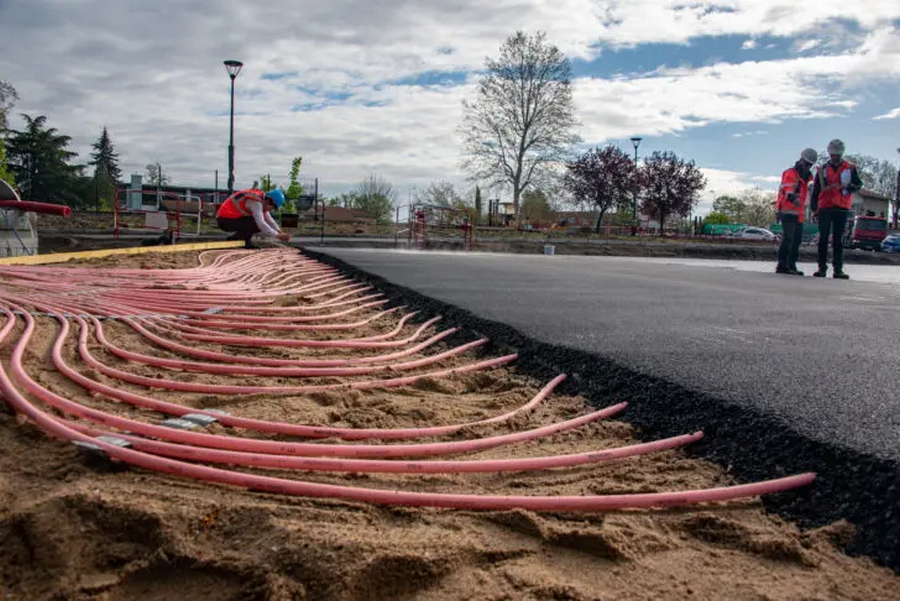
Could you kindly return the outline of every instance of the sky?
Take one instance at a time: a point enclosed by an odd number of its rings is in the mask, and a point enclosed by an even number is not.
[[[144,173],[146,164],[158,162],[174,184],[204,186],[226,187],[230,81],[222,62],[229,58],[245,62],[235,82],[235,187],[247,187],[263,173],[286,185],[292,157],[303,156],[302,181],[318,178],[321,193],[337,196],[373,174],[392,184],[400,204],[433,182],[448,181],[467,191],[472,185],[460,167],[462,100],[471,99],[486,58],[497,56],[503,40],[517,31],[541,32],[571,60],[580,150],[616,143],[633,156],[631,137],[640,136],[639,156],[666,149],[697,163],[709,181],[699,213],[708,211],[713,197],[750,188],[774,189],[782,171],[793,164],[805,146],[823,150],[831,138],[843,138],[848,151],[897,162],[900,145],[900,4],[897,0],[821,1],[810,3],[773,0],[692,1],[688,0],[381,0],[377,2],[325,0],[0,0],[0,78],[14,85],[20,95],[10,126],[21,127],[20,113],[47,116],[49,125],[72,137],[71,146],[84,162],[105,125],[118,152],[123,174]],[[512,190],[500,187],[486,194],[508,201]]]

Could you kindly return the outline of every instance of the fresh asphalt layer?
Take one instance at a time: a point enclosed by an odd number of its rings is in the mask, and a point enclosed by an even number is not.
[[[713,268],[679,262],[636,258],[409,252],[336,249],[326,252],[385,279],[462,308],[488,320],[500,321],[539,341],[601,355],[633,369],[733,402],[750,405],[785,420],[805,436],[838,443],[886,458],[900,459],[900,287],[890,284],[775,275],[770,264],[766,273]],[[898,273],[900,268],[866,266]]]
[[[485,332],[522,350],[522,369],[547,378],[555,369],[575,373],[576,391],[598,404],[626,400],[633,402],[622,419],[633,422],[647,438],[702,429],[707,433],[699,453],[729,466],[738,478],[774,477],[806,468],[821,473],[813,490],[775,502],[776,509],[809,525],[846,517],[861,530],[849,550],[872,555],[900,571],[900,394],[900,267],[848,265],[851,281],[776,275],[767,263],[675,260],[616,257],[554,256],[326,248],[306,251],[367,278],[399,300],[449,315],[452,323]]]

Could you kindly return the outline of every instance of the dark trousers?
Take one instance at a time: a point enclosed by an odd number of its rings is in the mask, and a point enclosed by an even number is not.
[[[796,270],[800,247],[802,240],[802,236],[803,224],[799,222],[799,219],[797,215],[786,214],[781,216],[781,220],[783,231],[782,237],[778,252],[778,263],[777,268],[780,270]]]
[[[832,262],[836,273],[843,272],[843,239],[847,222],[849,211],[838,208],[828,208],[819,210],[818,217],[819,230],[818,261],[819,269],[824,273],[827,269],[828,243],[829,234],[832,238],[833,254]]]
[[[244,217],[230,219],[226,218],[217,218],[217,223],[220,229],[227,232],[234,232],[228,239],[231,240],[242,240],[248,243],[254,234],[260,231],[253,216],[246,216]]]

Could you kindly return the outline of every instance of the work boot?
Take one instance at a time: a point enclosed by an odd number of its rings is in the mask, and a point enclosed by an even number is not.
[[[833,278],[837,279],[848,280],[850,276],[842,271],[835,271],[834,275],[833,273]]]
[[[824,268],[820,267],[813,275],[813,277],[817,277],[822,278],[826,277],[827,273],[827,268]]]

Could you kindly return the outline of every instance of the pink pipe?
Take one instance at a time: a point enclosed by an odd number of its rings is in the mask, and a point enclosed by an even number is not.
[[[299,386],[263,386],[202,384],[173,380],[165,378],[153,378],[137,375],[104,365],[92,356],[87,346],[87,326],[81,317],[75,317],[83,329],[79,342],[79,352],[83,361],[104,375],[123,381],[152,388],[213,394],[231,394],[238,395],[264,393],[269,394],[306,394],[331,390],[358,390],[401,387],[414,384],[426,378],[434,378],[494,368],[507,364],[517,359],[518,354],[512,354],[501,357],[467,364],[463,366],[424,373],[412,376],[336,384],[303,385]]]
[[[701,439],[703,432],[696,433],[640,444],[575,454],[534,457],[517,459],[475,460],[435,460],[423,461],[401,460],[343,459],[315,457],[302,457],[239,452],[195,447],[162,442],[118,433],[112,434],[129,442],[138,450],[179,459],[241,466],[291,470],[367,473],[433,474],[440,473],[495,473],[577,467],[590,464],[612,461],[681,447]],[[71,427],[92,436],[97,436],[110,433],[68,422]]]
[[[140,407],[167,414],[180,416],[191,413],[201,413],[214,416],[225,426],[295,436],[315,438],[340,438],[346,440],[378,439],[387,440],[399,440],[451,434],[465,428],[480,426],[507,421],[517,415],[531,410],[545,399],[566,376],[561,375],[554,379],[526,404],[507,413],[490,418],[467,423],[443,426],[415,428],[385,429],[363,429],[301,425],[266,421],[227,415],[209,413],[201,409],[194,409],[117,389],[86,377],[69,367],[60,354],[53,356],[54,366],[65,376],[92,393],[96,393]]]
[[[53,356],[54,366],[65,376],[88,391],[144,408],[166,414],[181,416],[191,413],[200,413],[213,416],[225,426],[286,435],[313,438],[340,438],[346,440],[362,440],[366,439],[399,440],[446,435],[466,428],[504,422],[519,414],[529,411],[542,402],[566,376],[560,375],[543,388],[536,396],[523,406],[501,415],[473,422],[452,425],[415,428],[383,429],[362,429],[303,425],[274,422],[236,416],[210,413],[202,409],[196,409],[163,401],[114,388],[86,377],[71,368],[63,359],[61,353]]]
[[[331,359],[279,359],[241,355],[234,355],[190,347],[161,337],[151,332],[135,321],[129,318],[125,318],[121,321],[142,334],[148,340],[165,349],[195,357],[226,362],[273,366],[314,367],[334,367],[387,362],[409,356],[422,351],[457,332],[457,328],[450,328],[406,350],[385,355],[357,358]]]
[[[481,451],[501,446],[545,437],[613,416],[626,408],[628,403],[622,403],[579,417],[530,430],[483,438],[448,442],[388,445],[351,445],[316,443],[297,443],[239,438],[179,430],[145,423],[109,414],[66,399],[47,389],[29,377],[22,364],[22,356],[34,330],[34,320],[28,312],[24,313],[26,328],[13,350],[12,361],[13,374],[31,393],[58,410],[118,429],[149,437],[201,446],[230,450],[273,454],[369,458],[383,458],[417,456],[431,456]],[[69,329],[67,320],[60,318],[61,328],[52,348],[53,363],[60,361],[63,344]]]
[[[348,344],[355,345],[388,340],[396,336],[404,328],[395,326],[394,330],[381,334],[368,336],[363,338],[341,338],[331,337],[326,341],[313,338],[296,339],[292,338],[280,338],[274,340],[288,341],[288,344],[273,344],[269,346],[285,346],[306,347],[329,346],[320,344],[324,342],[338,342],[337,348],[359,348],[355,346],[347,346]],[[186,324],[183,320],[173,319],[165,319],[162,323],[179,337],[186,340],[199,335],[215,338],[221,337],[222,333],[210,329]],[[420,326],[412,336],[416,337],[438,320],[434,319]],[[345,330],[343,327],[323,327],[311,330],[321,329],[326,330]]]
[[[95,336],[100,344],[109,352],[123,359],[154,366],[187,371],[222,374],[285,377],[315,377],[352,376],[368,375],[385,371],[404,371],[434,364],[444,359],[457,356],[487,343],[488,339],[484,338],[462,345],[441,353],[413,361],[380,366],[357,367],[295,368],[282,368],[194,362],[178,359],[169,359],[131,352],[109,342],[98,319],[91,317],[94,326]]]
[[[117,446],[83,434],[66,426],[58,420],[34,407],[14,387],[1,363],[0,366],[0,389],[13,409],[26,416],[51,435],[61,439],[94,444],[113,459],[150,470],[188,478],[281,494],[353,500],[370,503],[489,510],[523,509],[537,511],[605,511],[632,508],[662,507],[721,501],[785,491],[812,483],[817,475],[809,473],[757,483],[703,490],[660,493],[574,497],[538,497],[423,493],[368,489],[304,482],[237,472],[176,461]],[[10,327],[0,332],[0,342],[9,333]]]

